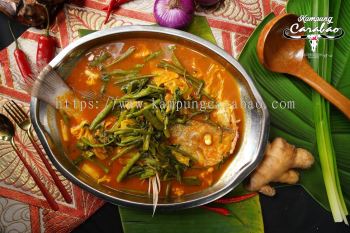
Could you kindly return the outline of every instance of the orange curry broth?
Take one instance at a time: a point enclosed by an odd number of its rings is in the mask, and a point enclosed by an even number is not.
[[[89,85],[86,83],[87,77],[84,70],[88,69],[100,73],[99,68],[92,68],[88,66],[89,61],[88,58],[91,53],[98,56],[101,51],[108,49],[112,54],[116,51],[123,52],[131,46],[135,46],[136,50],[130,57],[108,68],[109,71],[115,69],[131,69],[137,64],[144,64],[144,57],[137,57],[141,49],[147,49],[153,52],[160,50],[170,44],[176,44],[175,54],[189,73],[194,71],[193,65],[198,70],[206,72],[211,64],[216,64],[223,68],[223,66],[207,56],[182,45],[161,40],[155,39],[126,39],[126,40],[115,42],[91,49],[88,53],[79,60],[66,81],[74,90],[80,91],[93,90],[98,94],[102,85],[102,81],[98,78],[95,85]],[[214,184],[220,177],[234,156],[230,155],[220,166],[214,166],[212,173],[208,172],[208,168],[189,168],[184,172],[183,176],[197,176],[202,180],[202,184],[198,186],[183,185],[176,181],[171,181],[162,182],[162,187],[160,195],[164,195],[166,184],[171,182],[172,195],[184,195],[202,190]],[[112,163],[108,174],[111,178],[109,182],[105,181],[101,183],[115,189],[122,190],[129,190],[146,193],[148,189],[148,181],[140,179],[136,177],[127,178],[119,183],[115,179],[128,159],[128,155],[124,155]],[[240,104],[240,93],[236,81],[229,72],[221,72],[224,80],[224,99],[238,104],[235,110],[236,119],[240,120],[238,124],[239,139],[236,145],[235,152],[239,148],[244,126],[243,111]],[[94,107],[81,111],[81,118],[91,122],[106,104],[106,100],[102,101],[94,102]],[[67,154],[73,160],[79,156],[80,152],[76,145],[77,139],[71,134],[69,140],[65,142],[62,140]],[[141,69],[140,74],[150,74],[164,56],[160,56],[147,62],[145,66]],[[124,94],[117,85],[113,85],[112,79],[108,84],[105,95],[115,97],[120,97]],[[94,167],[100,178],[105,174],[98,166],[89,161],[84,161],[79,166],[81,169],[82,164],[86,163]],[[79,122],[70,121],[70,127],[76,126]],[[108,167],[108,158],[102,161]],[[58,114],[58,121],[62,120],[61,114]],[[120,51],[120,44],[124,44],[124,48]],[[202,78],[206,81],[206,76]],[[107,65],[109,60],[106,60]]]

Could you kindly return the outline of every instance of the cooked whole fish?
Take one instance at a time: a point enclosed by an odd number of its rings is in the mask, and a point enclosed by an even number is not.
[[[238,131],[235,129],[220,128],[211,124],[204,122],[195,120],[191,120],[185,124],[180,124],[173,126],[170,130],[171,135],[170,142],[173,144],[180,145],[180,149],[190,154],[195,159],[199,166],[207,167],[215,165],[221,162],[228,156],[232,153],[235,147],[238,137]]]

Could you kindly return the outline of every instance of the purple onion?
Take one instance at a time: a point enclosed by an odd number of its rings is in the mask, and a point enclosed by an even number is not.
[[[219,0],[196,0],[196,2],[200,5],[205,7],[212,6],[218,3],[219,2],[221,1]]]
[[[193,0],[156,0],[154,7],[154,15],[158,24],[165,27],[176,28],[178,29],[187,26],[191,21],[193,17],[194,13],[194,8],[195,8]]]

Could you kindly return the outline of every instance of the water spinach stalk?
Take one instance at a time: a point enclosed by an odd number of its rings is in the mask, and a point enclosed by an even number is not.
[[[312,97],[315,122],[315,126],[317,138],[317,143],[322,171],[327,193],[328,198],[333,217],[335,222],[344,222],[348,225],[347,217],[348,213],[345,203],[340,184],[336,161],[336,157],[333,145],[330,124],[329,103],[315,91],[313,91]],[[337,22],[340,8],[340,1],[330,6],[329,0],[323,0],[319,1],[313,1],[312,8],[312,16],[330,16],[330,7],[333,7],[334,16],[333,14],[334,24]],[[333,60],[332,56],[320,56],[316,59],[311,59],[311,64],[321,77],[323,77],[327,82],[331,81],[332,64]],[[334,41],[330,40],[320,40],[318,47],[316,52],[320,54],[333,54],[334,45]],[[320,26],[321,22],[314,22],[312,27]]]

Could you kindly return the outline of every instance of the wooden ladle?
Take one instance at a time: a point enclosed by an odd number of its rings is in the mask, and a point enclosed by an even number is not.
[[[300,22],[298,22],[298,16],[291,14],[285,14],[276,17],[267,24],[263,29],[259,37],[257,47],[257,52],[260,63],[264,65],[268,69],[274,72],[284,73],[292,75],[300,79],[309,85],[318,92],[325,98],[333,104],[350,119],[350,100],[339,92],[316,73],[310,65],[305,55],[305,39],[289,39],[284,37],[283,33],[285,29],[290,28],[292,24],[299,23],[299,28],[304,25]]]

